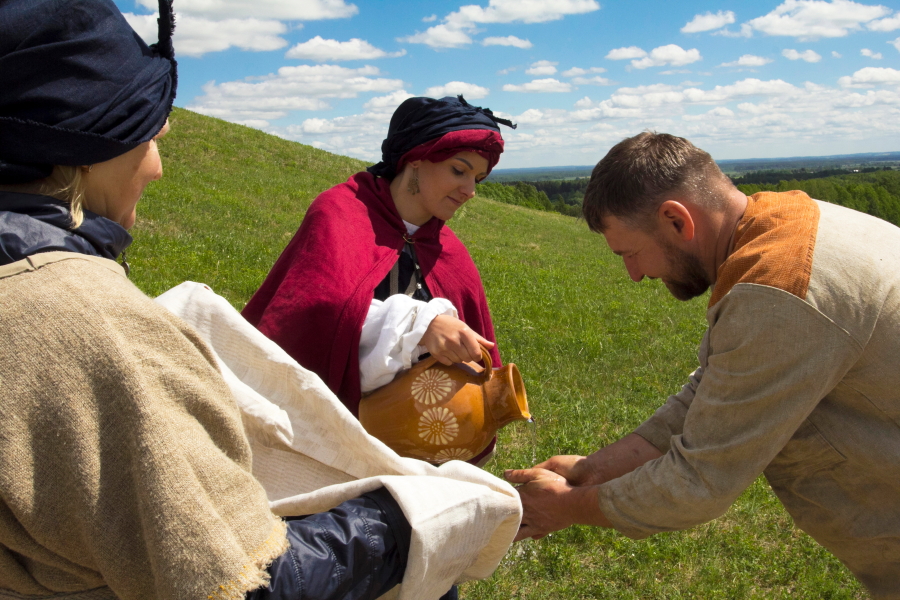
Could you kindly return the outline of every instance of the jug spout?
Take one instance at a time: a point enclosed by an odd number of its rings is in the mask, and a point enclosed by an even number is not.
[[[527,397],[521,375],[515,364],[510,363],[502,368],[493,371],[491,378],[484,383],[484,390],[485,402],[499,429],[516,420],[529,420],[531,416],[528,406]]]

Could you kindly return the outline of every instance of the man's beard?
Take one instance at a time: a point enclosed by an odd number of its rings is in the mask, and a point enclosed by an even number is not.
[[[666,253],[670,271],[663,281],[670,293],[678,300],[685,301],[698,297],[707,291],[712,283],[704,270],[698,257],[683,250],[672,244],[662,240],[662,246]]]

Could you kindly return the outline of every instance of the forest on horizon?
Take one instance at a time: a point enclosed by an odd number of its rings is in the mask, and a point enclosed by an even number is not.
[[[803,167],[796,169],[775,169],[744,173],[730,178],[742,192],[749,195],[762,191],[802,190],[813,198],[851,208],[883,219],[900,227],[900,170],[892,166],[857,168],[829,168],[816,171]],[[590,177],[579,177],[572,179],[525,181],[489,181],[478,185],[478,193],[493,200],[544,211],[551,211],[574,217],[580,217],[582,200]]]

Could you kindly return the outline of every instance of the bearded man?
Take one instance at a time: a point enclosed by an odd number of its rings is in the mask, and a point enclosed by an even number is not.
[[[591,229],[602,234],[613,252],[622,257],[632,281],[658,277],[680,301],[696,297],[712,287],[707,313],[708,327],[699,348],[699,366],[683,388],[629,435],[587,457],[558,455],[530,469],[507,472],[507,479],[518,484],[525,511],[518,539],[540,536],[576,523],[612,527],[634,539],[660,532],[685,529],[721,516],[761,472],[798,526],[837,556],[877,599],[900,598],[900,229],[880,219],[809,198],[804,192],[741,194],[707,154],[682,137],[646,132],[616,144],[594,169],[584,200],[584,215]]]

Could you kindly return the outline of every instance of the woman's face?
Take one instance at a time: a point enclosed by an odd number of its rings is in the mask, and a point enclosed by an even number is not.
[[[433,217],[446,221],[466,202],[475,196],[475,185],[487,176],[488,160],[477,153],[465,150],[451,158],[436,164],[426,160],[410,162],[411,166],[418,169],[419,193],[415,195],[419,223],[409,221],[419,225],[423,224]]]
[[[104,162],[95,164],[89,172],[83,173],[82,180],[84,184],[85,208],[118,223],[128,230],[134,224],[136,216],[136,206],[145,188],[151,181],[159,179],[162,175],[162,166],[157,147],[156,140],[169,132],[168,120],[158,134],[151,140],[142,144],[126,153]]]

